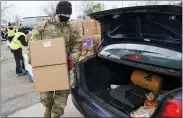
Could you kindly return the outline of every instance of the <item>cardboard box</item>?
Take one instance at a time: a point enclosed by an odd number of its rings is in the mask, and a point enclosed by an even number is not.
[[[57,65],[41,67],[33,68],[33,72],[35,80],[34,83],[35,81],[35,91],[38,92],[54,91],[57,90],[64,90],[69,89],[69,74],[67,64],[60,64],[62,65]]]
[[[101,35],[101,28],[100,27],[96,27],[92,29],[92,34],[90,35]]]
[[[94,49],[94,53],[96,51],[101,42],[101,35],[93,35],[94,39],[94,48],[93,46]]]
[[[93,20],[84,20],[83,23],[84,32],[84,36],[100,35],[101,34],[101,30],[100,25],[97,21]]]
[[[97,33],[97,29],[96,28],[92,28],[92,33],[89,35],[99,35]]]
[[[92,36],[93,34],[93,33],[92,29],[95,28],[95,21],[93,20],[84,20],[83,23],[84,32],[84,36]]]
[[[96,30],[96,35],[101,35],[101,27],[97,27]]]
[[[69,89],[69,75],[67,63],[67,56],[65,42],[63,38],[59,38],[55,39],[45,40],[34,41],[30,43],[30,48],[32,67],[33,67],[32,70],[35,81],[35,91],[38,92],[43,92],[59,90],[64,90]]]
[[[101,35],[93,35],[94,39],[94,44],[99,45],[101,42]]]
[[[101,27],[99,22],[95,20],[95,27]]]
[[[33,68],[35,67],[39,67],[60,64],[67,63],[67,58],[66,51],[65,42],[63,38],[56,38],[58,39],[42,40],[34,41],[30,42],[30,50],[31,60],[31,64]]]

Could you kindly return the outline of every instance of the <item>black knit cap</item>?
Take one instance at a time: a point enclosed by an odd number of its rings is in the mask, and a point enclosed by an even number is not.
[[[72,6],[70,2],[66,1],[61,1],[57,4],[56,9],[56,14],[67,14],[71,15],[72,13]]]

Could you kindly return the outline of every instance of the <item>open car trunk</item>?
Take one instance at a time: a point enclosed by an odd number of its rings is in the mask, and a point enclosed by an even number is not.
[[[177,70],[181,69],[180,64],[180,60],[181,54],[176,52],[182,52],[181,44],[182,42],[182,28],[180,27],[182,24],[182,8],[180,7],[164,5],[159,6],[142,6],[134,7],[122,8],[95,13],[90,15],[91,18],[98,20],[101,24],[101,36],[102,42],[98,48],[98,52],[103,51],[103,56],[100,52],[99,55],[105,58],[94,56],[85,60],[84,65],[84,76],[83,80],[85,80],[86,86],[89,92],[97,98],[104,102],[129,115],[134,111],[145,104],[149,103],[153,106],[151,102],[155,104],[161,103],[165,99],[161,99],[161,94],[165,96],[170,94],[164,94],[167,93],[172,93],[172,90],[182,87],[180,74]],[[127,58],[129,55],[141,57],[144,59],[133,64],[130,62],[126,63],[129,58]],[[153,90],[158,89],[158,85],[161,89],[154,95],[150,94]],[[154,96],[156,100],[152,101],[147,101],[147,96],[149,100],[149,96]],[[173,56],[173,54],[165,51],[167,49],[173,51],[177,55]],[[161,73],[168,70],[167,75]],[[111,87],[111,85],[117,85],[117,88]],[[146,78],[149,82],[145,84],[142,82],[146,82]],[[145,117],[142,115],[136,115],[140,117]],[[148,115],[151,116],[154,110]],[[148,70],[145,66],[150,65],[151,67],[148,66]],[[140,69],[138,68],[146,68],[146,70]],[[155,75],[151,79],[150,75]],[[172,67],[176,70],[171,71]],[[151,68],[152,72],[148,71]],[[154,66],[157,70],[155,72]],[[144,48],[141,47],[145,44]],[[130,44],[136,44],[134,45],[128,45]],[[124,64],[124,60],[126,61]],[[123,64],[121,63],[123,60]],[[158,107],[161,105],[157,105]],[[179,55],[178,57],[175,56]]]
[[[151,91],[139,86],[132,83],[131,79],[132,73],[136,70],[140,70],[140,69],[110,61],[99,57],[95,57],[88,59],[84,64],[84,72],[86,84],[88,91],[104,102],[109,104],[126,113],[130,116],[130,113],[137,109],[141,106],[143,106],[146,99],[145,93],[146,94],[147,94],[151,92]],[[152,72],[152,74],[159,75],[162,79],[162,88],[160,93],[166,93],[174,89],[181,87],[181,78],[177,77],[169,76],[157,73]],[[111,85],[118,85],[118,87],[116,88],[111,87]],[[148,72],[149,71],[143,70],[140,71]]]

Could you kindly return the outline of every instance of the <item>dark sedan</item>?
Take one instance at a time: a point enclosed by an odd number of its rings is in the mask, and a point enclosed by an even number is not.
[[[73,102],[80,112],[86,117],[159,117],[164,118],[171,117],[182,118],[182,77],[181,73],[182,69],[181,65],[182,61],[182,7],[166,5],[160,5],[158,6],[143,6],[123,8],[116,9],[98,12],[96,13],[90,14],[90,17],[100,22],[101,26],[101,38],[102,42],[98,48],[98,51],[93,55],[75,64],[76,73],[75,82],[71,89],[72,97]]]

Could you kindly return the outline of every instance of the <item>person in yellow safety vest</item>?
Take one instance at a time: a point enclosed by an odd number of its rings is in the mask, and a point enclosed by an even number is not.
[[[16,32],[16,28],[15,27],[11,27],[11,24],[9,22],[9,26],[7,28],[8,35],[7,39],[10,43],[12,41],[13,37],[14,37]]]
[[[28,33],[29,35],[29,31],[27,31],[23,28],[20,28],[16,34],[15,35],[13,39],[10,44],[10,48],[12,53],[14,54],[14,58],[16,63],[16,74],[20,76],[22,75],[26,75],[25,74],[23,71],[24,68],[25,70],[23,59],[22,51],[24,50],[25,46],[28,46],[27,38],[28,40],[27,36],[29,36]]]
[[[97,12],[101,11],[101,8],[94,8],[92,12],[94,13]]]

